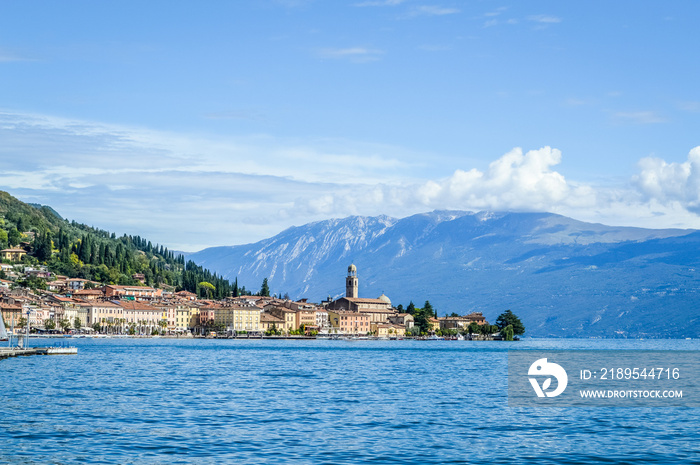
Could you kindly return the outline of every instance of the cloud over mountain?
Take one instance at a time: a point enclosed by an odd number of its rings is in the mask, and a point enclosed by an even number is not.
[[[176,133],[36,115],[0,112],[0,186],[27,201],[52,205],[65,216],[113,230],[157,237],[175,249],[194,250],[211,245],[244,243],[272,235],[291,225],[333,217],[386,214],[403,216],[431,209],[550,211],[582,220],[648,227],[699,227],[700,148],[693,149],[685,163],[671,163],[655,158],[642,158],[639,173],[625,182],[598,184],[571,179],[558,169],[565,154],[549,146],[527,151],[516,147],[481,169],[465,166],[446,175],[439,160],[400,147],[335,139],[297,140],[266,136],[226,137]],[[182,211],[189,220],[182,223]]]
[[[635,184],[647,199],[652,199],[664,204],[677,202],[690,211],[700,214],[700,146],[691,149],[686,162],[680,163],[669,163],[662,159],[651,157],[644,158],[639,162],[640,172],[635,178]]]

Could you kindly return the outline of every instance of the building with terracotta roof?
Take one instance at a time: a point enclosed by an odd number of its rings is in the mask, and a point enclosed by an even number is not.
[[[127,326],[135,325],[136,331],[140,334],[150,334],[154,329],[161,330],[159,323],[162,318],[162,311],[158,308],[136,300],[119,300],[111,302],[123,308],[123,317],[126,321]]]
[[[72,292],[71,294],[73,298],[81,299],[87,301],[98,300],[105,296],[104,295],[103,291],[99,289],[83,289],[77,290]]]
[[[9,328],[14,322],[14,326],[17,326],[20,318],[22,317],[22,305],[12,304],[0,303],[0,310],[6,326]]]
[[[274,304],[270,303],[264,307],[264,311],[278,318],[283,321],[283,326],[277,326],[278,330],[285,332],[292,331],[298,329],[296,315],[296,311],[285,307],[278,304]]]
[[[285,324],[284,320],[273,315],[270,313],[264,312],[260,314],[260,325],[261,331],[265,332],[274,329],[278,331],[284,331]]]
[[[153,299],[161,295],[162,290],[144,286],[131,286],[107,285],[102,288],[107,298],[132,298],[136,300],[148,300]]]
[[[328,310],[329,318],[329,322],[334,332],[342,334],[365,335],[371,332],[370,316],[366,314],[362,313],[338,310]]]
[[[14,262],[18,262],[28,253],[24,249],[16,248],[9,248],[0,250],[0,258],[4,260],[8,260]]]
[[[389,323],[396,325],[401,325],[405,327],[405,329],[410,329],[414,327],[415,322],[414,318],[411,314],[407,313],[399,313],[389,318]]]
[[[253,305],[234,305],[217,308],[215,312],[215,324],[224,326],[227,331],[233,331],[238,332],[242,331],[251,332],[258,332],[262,330],[261,323],[261,309]]]
[[[102,327],[102,331],[111,333],[122,334],[126,332],[127,322],[124,313],[124,308],[112,302],[107,301],[78,303],[78,316],[81,322],[82,326],[91,327],[96,323]]]
[[[375,299],[358,297],[359,287],[359,279],[356,266],[352,263],[348,268],[348,274],[346,278],[346,296],[332,301],[327,304],[327,310],[344,311],[363,313],[369,315],[372,322],[381,323],[387,322],[389,318],[395,316],[398,312],[392,307],[391,300],[384,294]]]
[[[197,300],[197,295],[191,292],[184,290],[177,292],[175,294],[176,297],[186,300],[195,301]]]
[[[396,325],[384,323],[371,323],[371,331],[375,336],[383,338],[401,337],[405,336],[406,327],[402,325]]]

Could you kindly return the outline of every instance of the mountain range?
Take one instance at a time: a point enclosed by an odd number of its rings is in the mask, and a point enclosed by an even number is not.
[[[290,228],[273,237],[253,244],[208,248],[186,256],[198,264],[256,290],[266,277],[273,292],[318,302],[325,298],[343,296],[347,265],[356,264],[360,280],[360,297],[376,298],[384,292],[395,305],[413,302],[420,307],[428,299],[440,315],[480,311],[492,323],[505,309],[510,309],[523,320],[528,336],[571,337],[699,337],[700,232],[694,230],[617,227],[582,222],[556,214],[538,213],[436,211],[400,219],[385,216],[332,219]]]

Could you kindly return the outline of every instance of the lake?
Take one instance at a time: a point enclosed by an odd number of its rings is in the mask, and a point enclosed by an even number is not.
[[[2,401],[0,463],[46,464],[109,463],[316,463],[339,464],[370,463],[490,463],[581,464],[596,463],[700,463],[700,408],[509,408],[507,394],[507,349],[569,349],[700,350],[700,340],[607,340],[527,339],[519,342],[405,341],[74,339],[70,341],[79,348],[78,356],[41,356],[12,358],[0,361]],[[56,341],[32,340],[34,346]]]

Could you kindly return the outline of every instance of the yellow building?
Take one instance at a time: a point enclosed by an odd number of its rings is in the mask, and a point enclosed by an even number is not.
[[[372,323],[371,328],[372,333],[376,336],[384,338],[401,337],[405,337],[405,326],[381,323]]]
[[[297,318],[296,311],[288,308],[273,304],[268,304],[270,305],[265,306],[265,312],[270,314],[282,320],[283,327],[277,326],[278,330],[285,332],[292,331],[298,329],[297,322]]]
[[[186,332],[190,327],[190,307],[182,305],[177,305],[176,308],[175,331],[182,332]]]
[[[198,326],[199,324],[199,308],[195,307],[189,307],[188,318],[187,327],[190,328],[194,328]]]
[[[440,328],[440,322],[441,321],[436,318],[430,318],[429,321],[429,331],[431,332],[435,332],[439,330]]]
[[[227,331],[245,331],[254,332],[261,331],[260,317],[261,309],[255,306],[232,306],[228,307],[220,307],[215,309],[215,324],[224,326]]]
[[[277,331],[284,331],[285,325],[283,320],[269,313],[263,312],[260,316],[261,331],[265,332],[269,331],[273,329]]]
[[[26,255],[26,251],[22,249],[16,248],[9,248],[0,251],[0,256],[3,260],[7,260],[15,262],[19,262]]]

